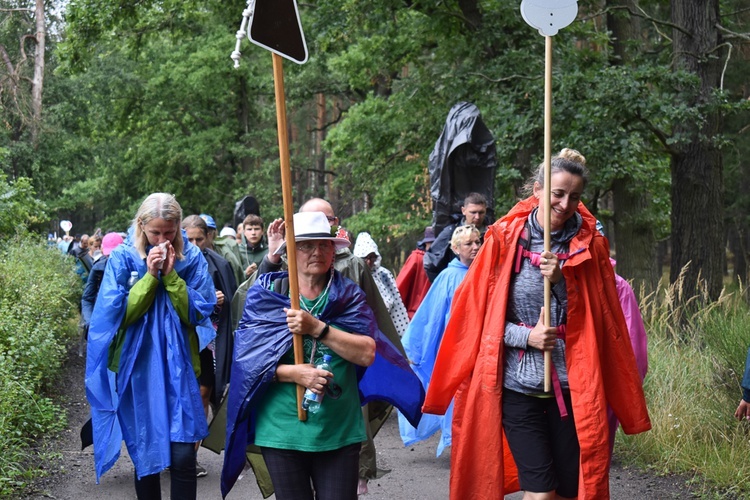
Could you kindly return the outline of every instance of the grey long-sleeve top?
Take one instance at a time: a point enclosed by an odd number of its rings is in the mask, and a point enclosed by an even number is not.
[[[504,337],[505,348],[504,363],[504,379],[503,386],[508,389],[525,394],[544,394],[544,356],[542,351],[528,346],[529,334],[539,319],[541,310],[544,305],[544,280],[539,268],[531,264],[530,260],[525,258],[521,264],[520,272],[512,276],[511,281]],[[557,326],[566,322],[567,310],[567,291],[564,277],[552,287],[550,314],[551,326]],[[551,252],[558,254],[568,253],[570,241],[580,228],[582,223],[580,215],[576,213],[574,217],[570,218],[563,229],[551,233]],[[563,390],[568,391],[568,382],[565,358],[565,341],[559,338],[552,352],[552,360]],[[543,229],[536,220],[537,208],[529,216],[529,250],[533,252],[542,252],[544,248],[544,236]]]

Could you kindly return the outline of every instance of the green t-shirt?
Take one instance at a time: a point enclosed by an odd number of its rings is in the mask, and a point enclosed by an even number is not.
[[[331,355],[330,367],[334,375],[333,381],[341,390],[340,396],[336,397],[327,392],[317,413],[308,413],[306,421],[300,421],[297,414],[296,391],[296,383],[272,383],[258,407],[255,444],[259,446],[310,452],[330,451],[352,444],[364,441],[366,437],[364,422],[361,411],[355,366],[342,358],[322,343],[314,341],[311,336],[303,336],[305,359],[309,361],[315,343],[314,365],[320,364],[325,353]],[[327,302],[327,291],[324,291],[322,301],[301,298],[301,305],[317,317]],[[294,364],[293,347],[283,355],[279,363]]]

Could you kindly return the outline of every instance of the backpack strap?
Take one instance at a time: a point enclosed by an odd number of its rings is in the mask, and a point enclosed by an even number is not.
[[[517,275],[521,269],[521,264],[524,258],[529,258],[531,264],[536,267],[539,267],[541,263],[540,252],[533,252],[529,250],[530,246],[530,237],[529,224],[527,220],[519,238],[515,259],[514,271]],[[565,261],[572,255],[569,253],[559,253],[555,254],[560,261]]]
[[[284,277],[281,277],[274,280],[273,284],[274,290],[281,295],[288,296],[290,287],[288,275]]]
[[[527,219],[522,230],[519,240],[516,253],[514,271],[517,275],[520,272],[522,260],[525,256],[524,254],[529,251],[530,245],[530,238],[529,223]]]

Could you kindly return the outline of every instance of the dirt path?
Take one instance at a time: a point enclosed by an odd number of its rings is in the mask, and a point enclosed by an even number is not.
[[[84,359],[72,352],[60,385],[64,405],[68,411],[69,429],[45,448],[59,456],[43,466],[49,471],[48,476],[35,482],[28,498],[72,500],[129,500],[135,498],[132,465],[124,448],[120,460],[103,478],[100,485],[95,484],[92,449],[80,450],[79,429],[88,417],[88,408],[83,387]],[[397,419],[392,415],[376,438],[380,469],[391,469],[390,473],[369,483],[369,493],[363,499],[378,500],[393,499],[404,500],[447,500],[450,465],[450,450],[446,450],[441,457],[435,457],[437,437],[406,449],[399,439]],[[689,498],[693,496],[686,484],[686,478],[677,476],[663,477],[652,476],[614,464],[610,475],[611,499],[623,500]],[[198,499],[221,499],[219,478],[223,456],[202,448],[197,459],[209,472],[208,477],[198,478]],[[246,470],[227,498],[232,499],[254,500],[262,498],[251,471]],[[169,498],[169,478],[166,472],[162,474],[163,498]],[[521,494],[507,496],[508,499],[519,499]]]

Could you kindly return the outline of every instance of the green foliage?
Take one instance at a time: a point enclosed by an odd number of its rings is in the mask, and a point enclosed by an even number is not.
[[[281,214],[279,168],[271,58],[267,51],[243,39],[241,67],[233,70],[230,55],[245,2],[151,0],[125,1],[74,0],[67,3],[64,37],[50,37],[45,96],[44,127],[40,142],[32,147],[24,134],[9,139],[2,170],[33,178],[37,192],[57,217],[71,219],[80,233],[97,227],[124,230],[140,200],[153,191],[173,191],[187,213],[209,212],[221,223],[230,219],[235,201],[248,193],[257,197],[267,220]],[[313,195],[331,199],[349,227],[363,227],[408,251],[430,217],[427,160],[451,106],[460,101],[475,102],[498,143],[495,213],[501,215],[517,200],[524,180],[543,157],[544,39],[524,22],[515,3],[495,0],[477,2],[318,0],[298,5],[311,59],[304,65],[284,64],[287,115],[296,205]],[[747,70],[738,46],[727,60],[725,88],[708,101],[691,107],[697,81],[672,67],[672,42],[664,25],[641,18],[669,19],[665,2],[641,3],[639,38],[626,42],[628,61],[616,55],[600,2],[579,2],[579,19],[553,39],[553,151],[574,146],[586,156],[593,175],[584,202],[614,223],[648,228],[649,241],[617,241],[617,251],[628,254],[628,245],[643,245],[666,237],[670,230],[670,155],[691,135],[675,135],[673,125],[700,124],[707,112],[718,109],[729,116],[740,108]],[[730,118],[726,132],[703,140],[726,149],[728,179],[743,179],[744,141],[737,137],[746,121],[746,109]],[[722,25],[736,34],[746,31],[747,19],[734,0],[722,4]],[[625,186],[646,201],[628,212],[610,204],[613,186]],[[747,226],[745,194],[740,183],[732,184],[726,200],[743,213],[731,217],[736,226]],[[318,130],[316,97],[322,95],[326,104],[322,131]],[[316,142],[320,132],[327,135],[321,151]],[[623,9],[615,14],[632,19]]]
[[[679,281],[667,289],[663,288],[641,301],[649,337],[649,371],[644,384],[653,429],[648,432],[634,436],[619,435],[616,453],[636,463],[647,466],[661,473],[696,474],[696,487],[707,493],[718,489],[727,497],[738,498],[750,489],[750,456],[746,453],[750,431],[747,421],[738,422],[732,417],[742,394],[740,384],[750,338],[746,326],[750,318],[750,309],[746,300],[746,290],[740,289],[732,293],[724,293],[721,298],[710,306],[697,310],[689,304],[702,301],[705,297],[696,297],[680,302],[681,285]]]
[[[0,169],[0,241],[13,237],[17,233],[24,233],[29,226],[44,220],[44,204],[35,198],[31,180],[26,178],[21,178],[8,182],[4,173]]]
[[[29,446],[36,439],[48,433],[60,430],[66,425],[64,413],[48,396],[54,387],[70,342],[76,334],[77,304],[80,300],[80,282],[73,270],[73,262],[56,249],[29,237],[4,241],[0,251],[0,497],[19,490],[27,479],[35,474],[29,458]]]

